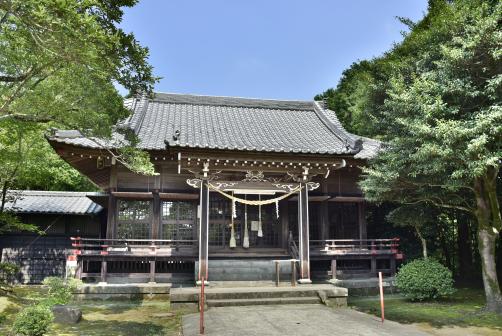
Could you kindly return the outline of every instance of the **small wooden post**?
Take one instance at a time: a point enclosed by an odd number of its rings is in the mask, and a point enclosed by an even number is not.
[[[296,261],[297,260],[293,259],[291,261],[291,283],[292,287],[295,287],[296,285]]]
[[[101,281],[102,283],[106,283],[107,279],[107,262],[104,258],[101,263]]]
[[[156,265],[154,264],[156,264],[155,260],[151,260],[150,263],[150,278],[149,282],[151,283],[155,283],[156,282],[155,278],[156,268],[155,270]]]
[[[332,279],[336,281],[337,263],[336,259],[332,259],[331,261],[331,265]]]
[[[377,261],[375,256],[372,256],[371,259],[371,275],[374,276],[377,274],[376,268],[377,266]]]
[[[280,281],[280,261],[278,260],[273,261],[275,262],[276,281],[276,287],[279,287]]]
[[[394,253],[390,258],[390,268],[391,276],[394,276],[396,272],[396,256]]]
[[[383,283],[383,279],[382,272],[378,272],[379,278],[380,299],[381,309],[381,318],[382,324],[384,321],[384,300]]]

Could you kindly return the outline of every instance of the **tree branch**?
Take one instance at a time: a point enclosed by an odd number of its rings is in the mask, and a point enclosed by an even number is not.
[[[55,119],[51,117],[43,116],[39,116],[24,114],[12,113],[6,115],[0,116],[0,121],[5,120],[12,119],[22,121],[42,123],[46,123],[48,122],[55,121]]]

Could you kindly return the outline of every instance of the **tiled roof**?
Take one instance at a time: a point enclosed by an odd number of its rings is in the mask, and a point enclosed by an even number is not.
[[[5,209],[18,213],[60,214],[87,215],[96,214],[100,212],[103,208],[87,197],[95,193],[83,192],[44,191],[28,191],[12,190],[8,192]]]
[[[218,149],[248,151],[300,153],[311,154],[336,154],[353,155],[362,159],[373,158],[379,147],[379,142],[351,134],[344,129],[333,111],[324,108],[322,102],[308,101],[294,101],[272,100],[226,97],[202,96],[179,94],[156,93],[152,98],[138,98],[126,100],[125,105],[132,110],[131,116],[119,124],[117,128],[126,128],[134,130],[140,140],[139,147],[146,150],[161,150],[169,147]],[[99,148],[103,141],[87,139],[69,131],[59,131],[50,140],[84,147]],[[123,139],[117,132],[110,144],[118,145]]]

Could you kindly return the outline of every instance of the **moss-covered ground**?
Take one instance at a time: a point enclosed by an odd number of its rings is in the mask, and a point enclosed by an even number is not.
[[[72,325],[71,324],[61,325],[54,322],[48,335],[55,336],[72,336],[76,335],[97,336],[134,336],[140,335],[144,336],[165,335],[170,336],[181,335],[181,315],[187,311],[173,311],[170,307],[169,302],[153,300],[133,301],[123,300],[115,301],[78,301],[71,304],[82,308],[83,319],[80,323]],[[7,296],[0,296],[0,335],[10,335],[10,329],[17,313],[25,306],[36,301],[40,296],[41,289],[36,287],[17,287],[14,292]]]
[[[441,335],[465,335],[469,334],[478,335],[502,335],[502,316],[493,313],[485,312],[484,307],[485,301],[483,289],[473,289],[461,288],[450,298],[436,301],[416,302],[412,302],[407,300],[399,294],[385,295],[385,316],[387,319],[407,324],[414,324],[418,325],[423,329],[434,334]],[[349,297],[349,306],[360,311],[380,316],[380,301],[378,296],[367,296],[365,297]]]

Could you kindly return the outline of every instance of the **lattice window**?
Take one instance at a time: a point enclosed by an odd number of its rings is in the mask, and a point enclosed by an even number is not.
[[[163,201],[161,207],[161,235],[162,239],[181,240],[192,240],[195,220],[196,219],[194,203],[182,201]]]
[[[151,236],[151,222],[150,218],[151,210],[151,202],[147,201],[127,200],[118,200],[117,232],[117,238],[122,239],[149,239]]]

